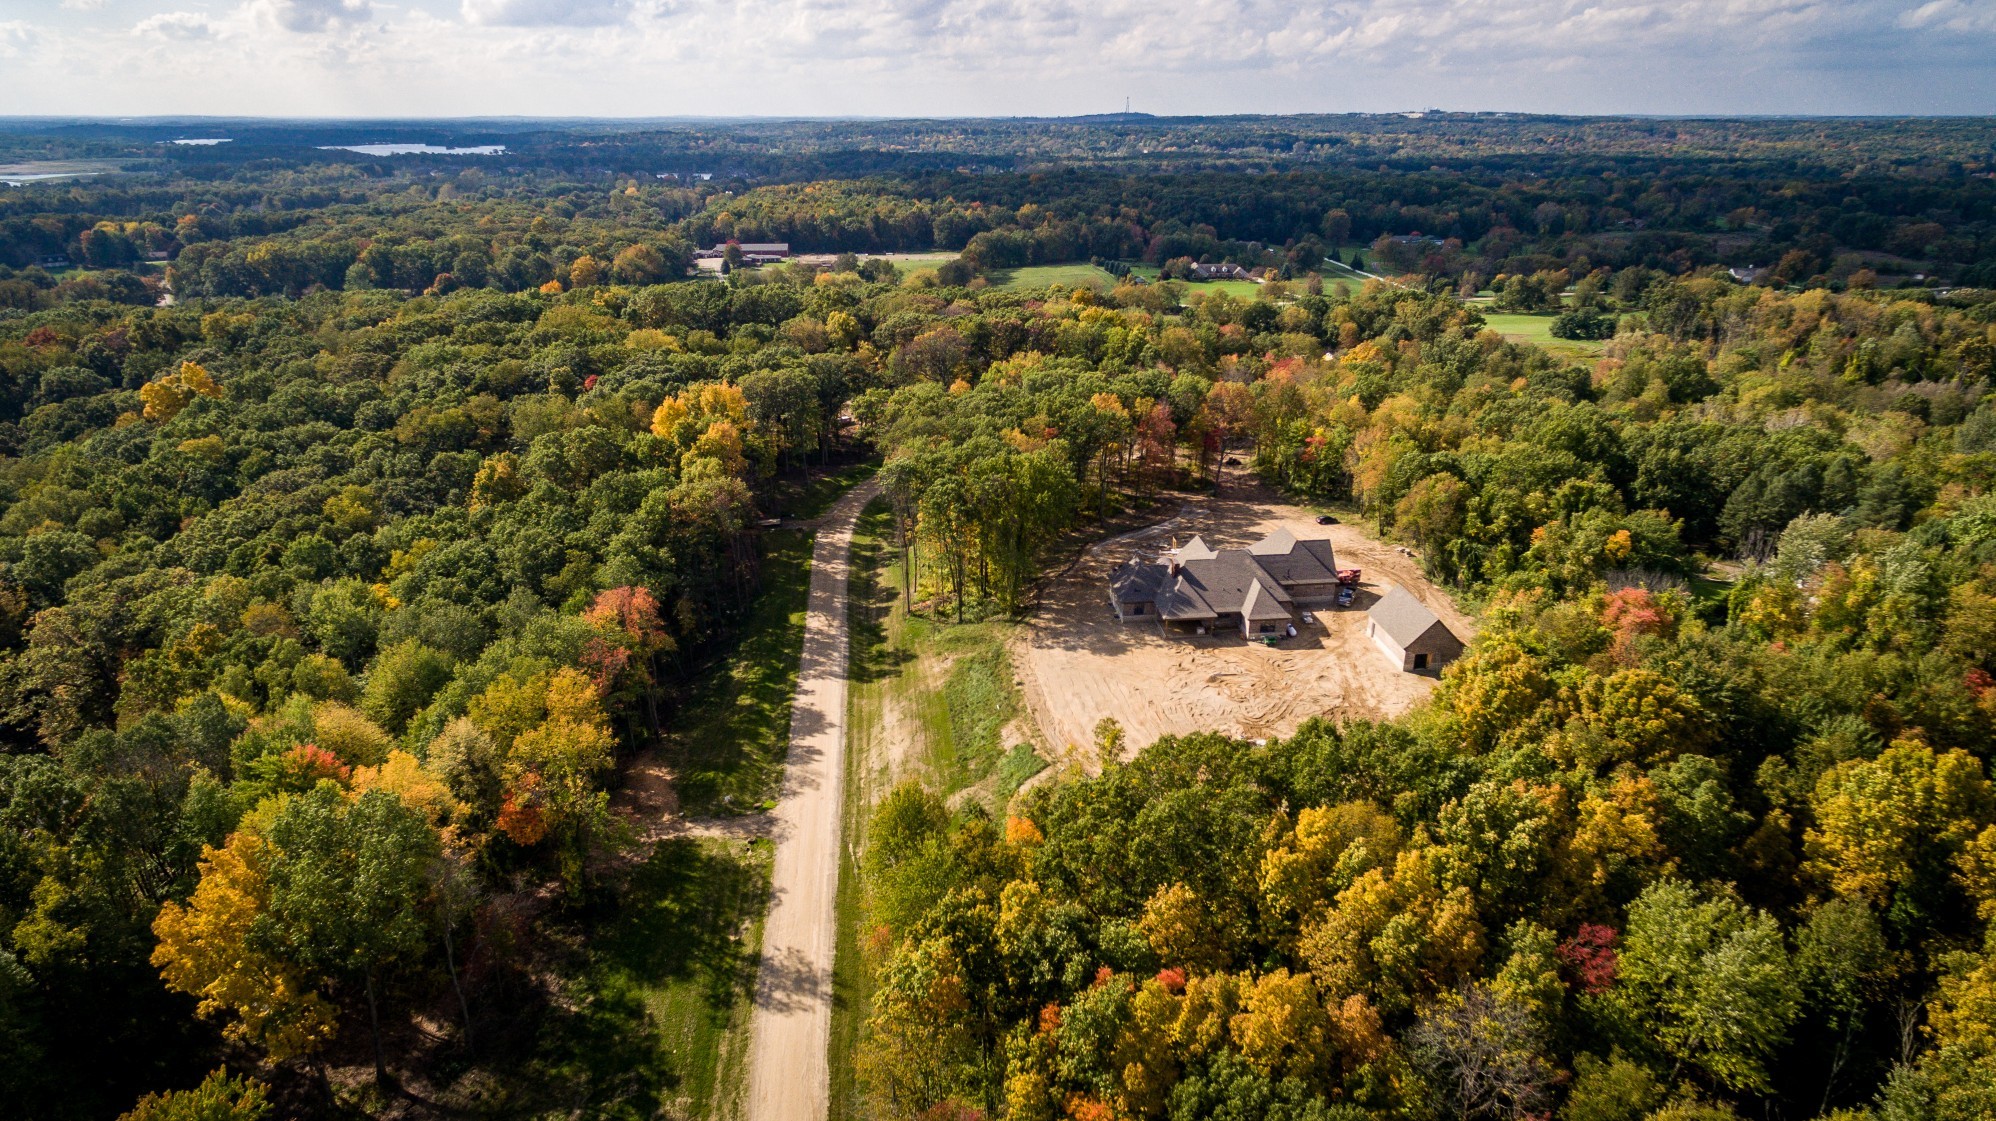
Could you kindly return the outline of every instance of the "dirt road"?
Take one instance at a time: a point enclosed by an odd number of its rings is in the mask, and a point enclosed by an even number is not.
[[[1071,748],[1088,748],[1096,721],[1111,715],[1123,724],[1130,754],[1162,735],[1211,730],[1251,739],[1285,736],[1310,716],[1385,718],[1406,712],[1433,691],[1434,677],[1401,672],[1387,662],[1364,633],[1365,610],[1392,585],[1405,585],[1466,641],[1474,634],[1474,623],[1421,574],[1417,562],[1349,525],[1317,526],[1312,512],[1286,503],[1259,484],[1230,482],[1218,498],[1195,502],[1165,523],[1100,543],[1054,583],[1013,646],[1013,663],[1045,745],[1058,759]],[[1341,565],[1364,569],[1364,582],[1352,609],[1320,609],[1297,637],[1268,648],[1233,635],[1165,637],[1153,622],[1118,623],[1106,598],[1106,573],[1137,551],[1152,555],[1174,538],[1181,544],[1197,533],[1212,547],[1247,545],[1280,525],[1299,538],[1329,538]]]
[[[828,1050],[835,937],[835,906],[840,859],[848,646],[847,597],[851,535],[857,515],[879,488],[870,480],[840,499],[821,520],[814,544],[804,641],[791,722],[791,742],[781,793],[773,818],[774,854],[771,903],[766,918],[754,1005],[747,1091],[748,1121],[825,1121],[829,1098]]]

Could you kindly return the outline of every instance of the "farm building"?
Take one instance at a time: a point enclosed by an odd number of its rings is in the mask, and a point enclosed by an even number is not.
[[[1437,670],[1462,654],[1464,645],[1431,610],[1403,586],[1395,586],[1368,610],[1367,634],[1392,663],[1404,671],[1419,672]]]
[[[1239,629],[1244,637],[1284,634],[1296,620],[1300,608],[1331,603],[1339,586],[1334,552],[1328,540],[1299,541],[1286,530],[1279,529],[1247,548],[1212,550],[1199,536],[1158,561],[1134,557],[1111,572],[1108,595],[1120,621],[1156,620],[1168,631]]]
[[[791,255],[789,243],[760,243],[745,242],[737,243],[744,261],[750,263],[772,263],[786,259]],[[696,259],[718,259],[725,255],[727,244],[723,243],[709,249],[696,251]]]

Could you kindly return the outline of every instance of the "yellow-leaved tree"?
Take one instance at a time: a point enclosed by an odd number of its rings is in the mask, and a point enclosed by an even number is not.
[[[253,925],[269,908],[269,845],[254,827],[234,833],[221,848],[208,848],[199,864],[200,879],[188,903],[165,902],[153,926],[159,940],[151,959],[171,988],[197,996],[201,1016],[228,1018],[225,1035],[261,1046],[273,1060],[281,1062],[310,1053],[330,1039],[335,1031],[335,1011],[297,967],[267,952],[253,936]]]
[[[203,366],[192,362],[183,362],[177,370],[142,387],[140,392],[145,419],[163,423],[174,418],[196,395],[219,399],[224,394],[222,389]]]

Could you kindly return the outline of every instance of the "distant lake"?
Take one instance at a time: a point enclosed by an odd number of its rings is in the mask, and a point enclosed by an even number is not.
[[[410,154],[482,155],[494,155],[504,153],[507,148],[503,145],[490,145],[466,147],[444,147],[425,144],[390,144],[339,145],[320,146],[321,150],[344,150],[374,156],[390,156]]]
[[[191,139],[174,139],[169,142],[176,145],[191,146],[213,146],[232,142],[232,138],[195,138]]]

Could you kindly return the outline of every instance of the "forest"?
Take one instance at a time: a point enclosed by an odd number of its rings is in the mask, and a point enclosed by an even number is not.
[[[0,1097],[31,1118],[681,1117],[713,1043],[666,1038],[642,997],[582,967],[635,920],[725,964],[740,933],[633,900],[659,865],[627,812],[633,770],[662,755],[687,774],[719,666],[742,666],[797,567],[790,531],[858,472],[876,470],[911,588],[939,627],[1016,617],[1076,545],[1162,496],[1202,492],[1228,453],[1298,500],[1348,506],[1476,611],[1482,632],[1425,705],[1395,722],[1311,721],[1289,738],[1165,737],[1125,761],[1113,719],[1078,766],[995,804],[904,782],[857,823],[870,997],[852,1059],[857,1116],[894,1121],[1537,1118],[1608,1121],[1971,1119],[1996,1114],[1996,400],[1996,135],[1985,122],[1690,124],[1312,118],[1270,122],[864,123],[498,134],[512,164],[286,155],[282,143],[139,158],[118,174],[0,189]],[[9,133],[8,157],[118,159],[138,142],[110,127],[53,125]],[[1205,149],[1289,151],[1281,165],[1119,161],[1091,147],[1162,135]],[[750,152],[776,133],[813,144],[712,179],[660,178],[700,142]],[[695,271],[694,251],[730,241],[786,240],[823,260]],[[1508,340],[1488,317],[1529,311],[1594,336],[1585,355]],[[1251,295],[1134,272],[1189,259],[1253,266]],[[686,800],[745,815],[774,793],[772,774],[751,767]],[[1007,270],[1090,260],[1118,266],[1102,286],[1011,286]],[[952,154],[947,164],[854,168],[843,155],[892,136]],[[742,982],[731,964],[703,1000],[725,1009]]]

